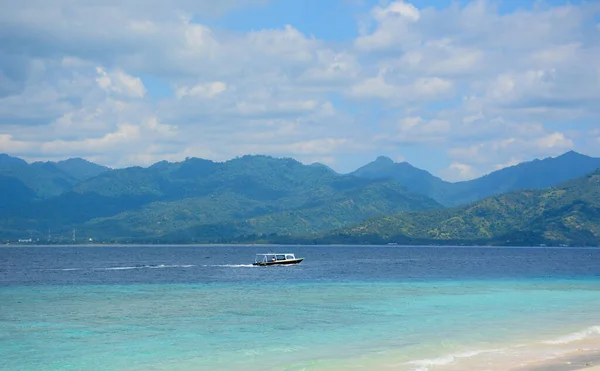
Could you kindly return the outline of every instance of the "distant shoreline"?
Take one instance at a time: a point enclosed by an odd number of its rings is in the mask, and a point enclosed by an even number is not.
[[[555,246],[549,245],[545,246],[517,245],[485,245],[453,244],[436,245],[434,244],[344,244],[305,244],[301,243],[293,244],[261,243],[87,243],[55,244],[12,243],[0,245],[2,247],[94,247],[105,246],[109,247],[132,246],[162,246],[166,247],[173,246],[196,246],[200,247],[209,246],[255,247],[266,246],[291,246],[314,247],[347,247],[351,246],[364,247],[436,247],[467,248],[536,248],[543,249],[545,248],[558,249],[581,248],[590,249],[600,248],[600,246]]]

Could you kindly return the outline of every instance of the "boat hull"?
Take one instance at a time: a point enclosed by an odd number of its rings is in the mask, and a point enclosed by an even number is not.
[[[282,265],[287,265],[298,264],[304,260],[304,258],[298,258],[296,259],[283,260],[277,261],[265,262],[261,262],[253,263],[253,265],[260,266]]]

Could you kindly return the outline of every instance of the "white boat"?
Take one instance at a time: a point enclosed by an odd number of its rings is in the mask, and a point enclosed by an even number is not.
[[[259,266],[282,265],[298,264],[304,260],[304,258],[296,258],[294,253],[268,253],[266,254],[256,254],[255,262],[252,264]]]

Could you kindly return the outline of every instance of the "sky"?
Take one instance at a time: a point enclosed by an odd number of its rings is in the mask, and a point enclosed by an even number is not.
[[[294,158],[306,164],[321,162],[344,174],[383,155],[399,162],[405,161],[450,181],[467,180],[523,161],[559,155],[569,150],[600,157],[600,1],[477,0],[473,1],[285,0],[18,0],[0,0],[0,152],[34,161],[48,161],[79,157],[116,168],[196,157],[221,161],[252,153]]]

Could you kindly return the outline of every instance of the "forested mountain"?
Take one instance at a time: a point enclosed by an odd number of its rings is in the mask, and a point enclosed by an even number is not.
[[[600,169],[587,175],[564,183],[557,187],[516,191],[487,198],[465,206],[420,212],[401,213],[373,218],[357,225],[322,236],[319,240],[323,242],[384,243],[483,243],[519,245],[556,244],[600,245]]]
[[[570,152],[558,157],[532,161],[501,170],[468,182],[450,183],[405,163],[395,163],[384,156],[350,174],[340,174],[321,164],[304,165],[294,159],[263,156],[245,156],[223,162],[192,158],[173,163],[162,161],[148,167],[134,167],[113,170],[81,159],[73,159],[57,162],[28,162],[6,155],[0,155],[0,239],[34,238],[44,242],[72,242],[72,231],[76,230],[76,242],[86,240],[118,242],[224,242],[259,241],[292,243],[300,241],[389,243],[394,242],[443,243],[451,241],[486,243],[520,243],[530,241],[594,243],[597,237],[598,220],[596,179],[597,172],[560,185],[556,188],[542,189],[576,177],[600,166],[599,159]],[[478,202],[446,209],[442,205],[462,204],[473,200]]]
[[[4,224],[4,235],[13,238],[24,231],[44,236],[49,229],[54,234],[70,235],[71,229],[80,230],[80,235],[103,240],[125,240],[129,238],[158,238],[179,233],[222,223],[244,223],[251,218],[256,220],[249,225],[272,225],[274,217],[279,231],[315,232],[345,226],[372,216],[401,211],[429,209],[441,206],[430,198],[407,190],[394,181],[369,180],[347,175],[340,175],[323,166],[306,166],[293,159],[277,159],[266,156],[246,156],[221,163],[198,159],[190,159],[177,163],[160,162],[148,168],[134,167],[105,172],[79,183],[70,190],[52,198],[34,201],[18,207],[5,208],[3,217],[11,222]],[[216,232],[202,239],[208,241],[223,237],[218,227],[214,227]],[[302,215],[305,223],[303,228],[291,224],[298,220],[291,215]],[[253,228],[240,228],[239,233],[254,233]]]
[[[109,170],[108,168],[87,161],[82,159],[70,159],[58,162],[34,162],[30,164],[21,159],[4,154],[0,154],[0,176],[11,178],[18,180],[32,191],[37,198],[48,198],[59,195],[64,192],[70,189],[81,181],[93,177]]]
[[[444,181],[423,170],[414,167],[406,162],[394,163],[390,158],[380,157],[375,161],[364,166],[355,171],[351,175],[372,179],[393,179],[397,181],[408,189],[425,194],[446,206],[454,206],[469,203],[489,196],[521,189],[550,187],[586,174],[600,168],[600,158],[594,158],[571,151],[557,157],[526,162],[499,170],[473,180],[454,183]]]

